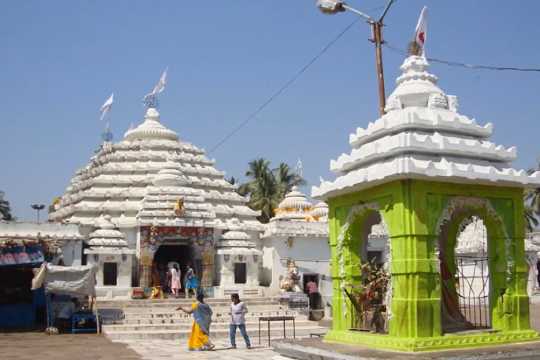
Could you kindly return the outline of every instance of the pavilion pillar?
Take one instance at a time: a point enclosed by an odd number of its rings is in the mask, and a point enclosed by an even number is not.
[[[400,181],[401,203],[394,207],[391,216],[399,226],[393,226],[390,236],[391,246],[391,270],[392,288],[391,317],[389,325],[389,334],[396,337],[407,338],[432,337],[441,335],[441,301],[439,279],[439,262],[432,250],[435,238],[425,225],[426,221],[423,217],[424,213],[415,208],[415,184],[413,180]]]

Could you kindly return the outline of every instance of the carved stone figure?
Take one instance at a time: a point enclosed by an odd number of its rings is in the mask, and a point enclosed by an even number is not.
[[[288,260],[287,265],[287,274],[285,278],[281,281],[280,286],[281,290],[287,292],[301,292],[302,290],[299,284],[300,278],[300,274],[298,268],[293,260]]]

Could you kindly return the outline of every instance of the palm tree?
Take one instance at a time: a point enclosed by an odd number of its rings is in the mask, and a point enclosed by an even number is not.
[[[539,221],[535,215],[535,213],[532,206],[526,206],[525,209],[525,215],[527,231],[532,233],[539,224]]]
[[[274,215],[274,209],[277,207],[284,196],[295,185],[300,185],[305,184],[305,180],[297,174],[292,173],[289,166],[283,162],[276,168],[271,170],[269,161],[262,158],[251,161],[248,165],[248,169],[245,174],[249,179],[248,182],[241,185],[237,191],[240,195],[249,197],[248,206],[254,210],[259,210],[262,214],[257,218],[263,223],[267,223]]]
[[[0,191],[0,220],[4,220],[8,221],[13,220],[13,218],[11,214],[11,210],[10,205],[8,201],[4,199],[4,192]]]
[[[525,212],[525,216],[527,224],[527,229],[531,232],[535,230],[539,223],[537,216],[540,216],[540,187],[525,190],[524,199],[526,205]],[[535,172],[540,170],[540,163],[534,168],[528,169],[528,174],[532,174]]]
[[[306,181],[298,174],[292,171],[288,164],[281,162],[278,167],[279,168],[274,169],[273,172],[277,182],[279,191],[280,191],[279,195],[280,199],[284,197],[286,193],[290,192],[294,185],[295,186],[305,185]]]

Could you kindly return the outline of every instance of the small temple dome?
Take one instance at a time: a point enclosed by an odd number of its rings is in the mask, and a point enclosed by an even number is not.
[[[311,202],[309,202],[305,194],[299,191],[298,186],[293,186],[290,192],[286,194],[284,198],[275,210],[276,215],[274,219],[284,219],[282,218],[291,219],[296,218],[300,219],[304,219],[313,206]]]
[[[229,249],[233,248],[254,249],[256,245],[249,235],[246,232],[238,230],[230,230],[221,235],[218,244],[218,249]]]
[[[321,201],[315,205],[310,213],[310,214],[315,220],[320,221],[327,221],[328,217],[328,206],[325,202]]]
[[[125,240],[123,233],[116,229],[114,225],[111,221],[111,217],[108,215],[98,217],[100,218],[96,219],[95,224],[98,229],[93,232],[89,234],[89,239],[88,244],[92,247],[127,247],[127,243]]]
[[[124,136],[124,139],[130,141],[145,139],[161,139],[178,140],[177,134],[173,131],[167,128],[160,123],[160,115],[156,108],[148,108],[145,115],[143,123],[135,128],[127,131]]]

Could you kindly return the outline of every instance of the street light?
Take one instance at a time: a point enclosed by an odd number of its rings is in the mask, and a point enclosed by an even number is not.
[[[45,205],[43,204],[32,204],[31,207],[32,209],[36,210],[37,214],[37,222],[39,225],[40,221],[40,211],[44,209],[45,207]]]
[[[373,38],[369,40],[374,43],[376,52],[376,65],[378,82],[379,102],[379,112],[381,116],[384,115],[385,101],[385,95],[384,76],[382,58],[382,45],[384,41],[382,37],[382,32],[383,20],[391,6],[396,0],[390,0],[387,4],[382,14],[378,20],[375,20],[371,17],[363,12],[349,6],[342,0],[317,0],[316,5],[322,13],[330,15],[336,14],[340,12],[349,11],[363,17],[371,25]]]

